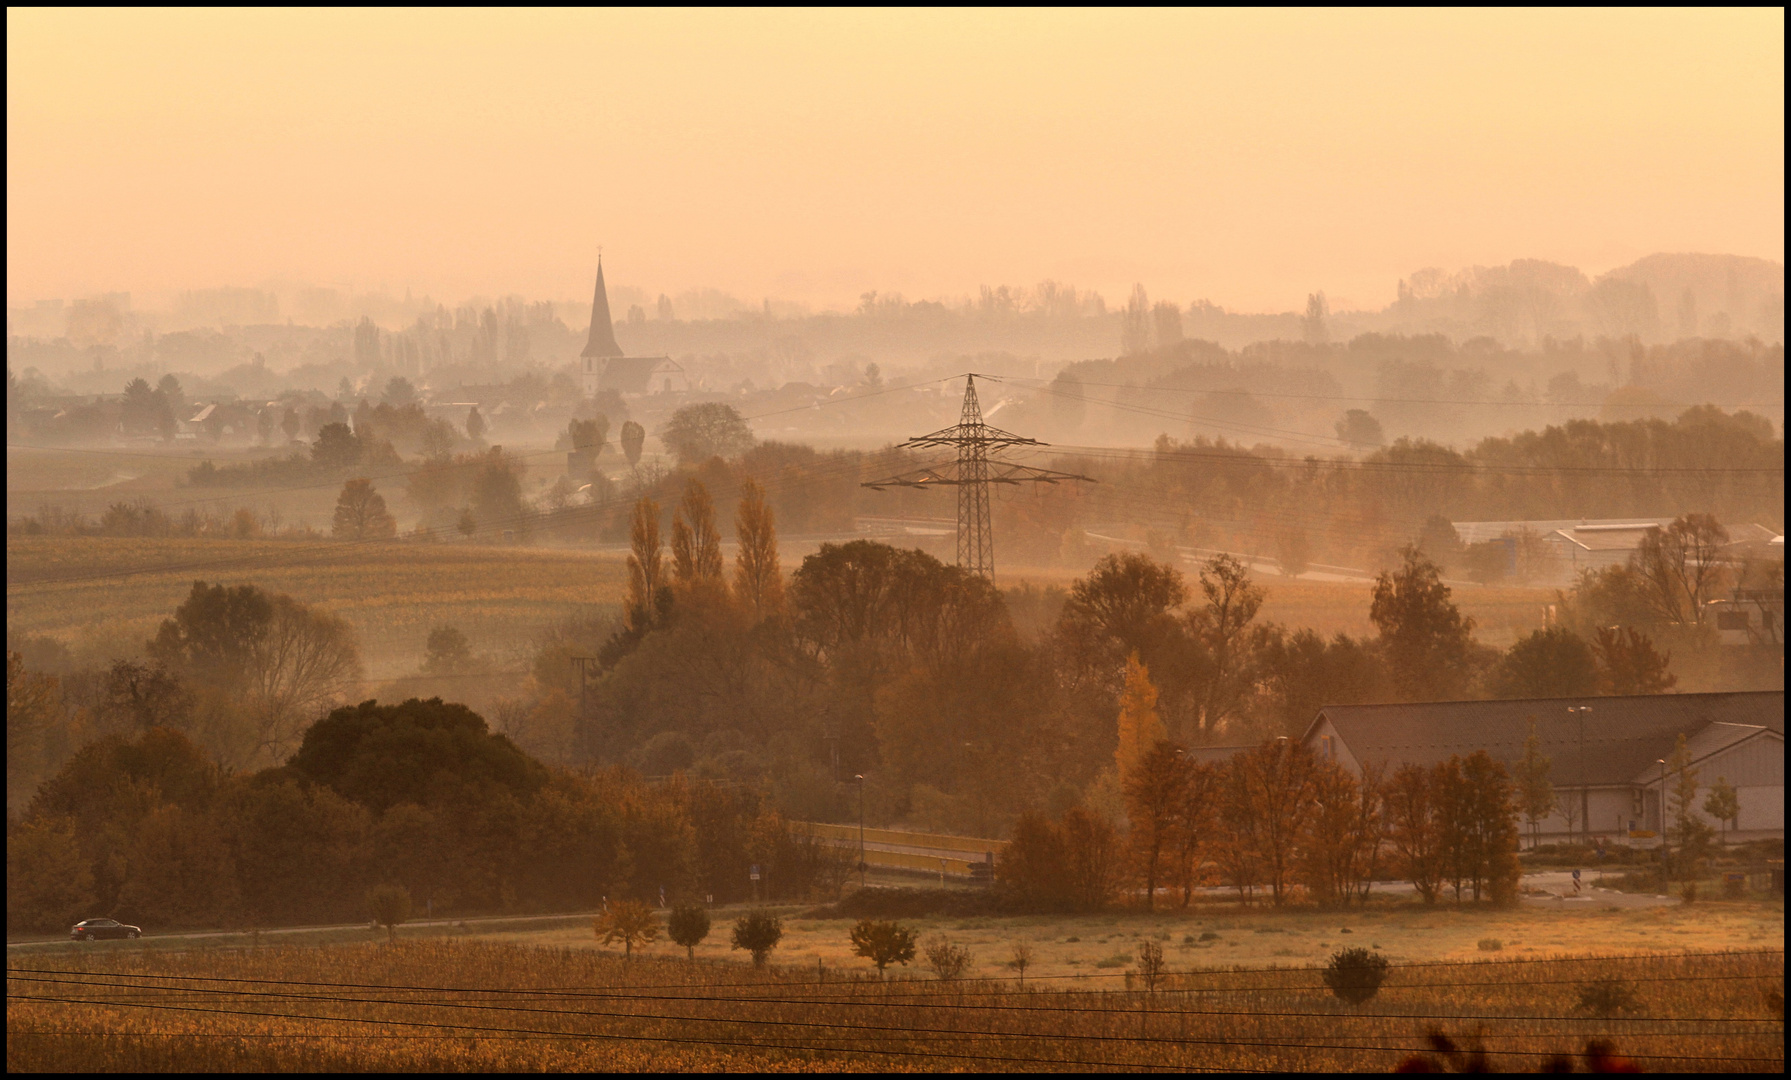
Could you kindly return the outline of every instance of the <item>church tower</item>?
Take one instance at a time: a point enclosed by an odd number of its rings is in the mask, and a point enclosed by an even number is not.
[[[582,382],[586,397],[594,397],[605,365],[609,359],[623,357],[623,352],[615,339],[600,256],[596,280],[588,340],[580,355],[582,362]]]

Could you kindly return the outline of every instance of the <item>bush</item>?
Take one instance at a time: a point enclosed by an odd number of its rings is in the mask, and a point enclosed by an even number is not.
[[[1633,984],[1614,978],[1606,978],[1583,985],[1578,990],[1577,1010],[1607,1017],[1621,1013],[1637,1011],[1640,1006]]]
[[[370,889],[366,895],[366,901],[370,916],[380,925],[384,925],[388,930],[389,940],[395,940],[395,927],[410,918],[412,904],[409,892],[400,886],[392,885],[379,885]]]
[[[1342,950],[1333,955],[1322,975],[1325,983],[1337,998],[1349,1004],[1358,1005],[1374,998],[1384,980],[1389,964],[1385,957],[1360,947]]]
[[[747,950],[751,955],[755,967],[763,967],[770,952],[780,942],[783,932],[780,918],[767,913],[754,911],[737,919],[731,937],[732,948]]]
[[[1501,939],[1493,938],[1484,938],[1479,940],[1478,945],[1479,950],[1484,951],[1501,951],[1503,948],[1503,943]]]
[[[928,966],[941,980],[952,980],[961,976],[972,966],[973,960],[971,952],[967,947],[955,945],[945,938],[925,949],[925,955]]]

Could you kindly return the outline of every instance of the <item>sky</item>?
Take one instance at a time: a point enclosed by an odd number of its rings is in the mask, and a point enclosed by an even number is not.
[[[1410,271],[1544,258],[1597,273],[1660,250],[1784,257],[1784,14],[1782,10],[1161,11],[1053,10],[276,11],[7,10],[7,267],[9,304],[127,290],[138,307],[186,289],[302,283],[459,299],[512,294],[561,300],[586,296],[600,246],[610,281],[671,293],[697,287],[843,309],[871,290],[919,299],[970,296],[983,284],[1073,283],[1119,302],[1137,281],[1156,299],[1208,300],[1237,311],[1288,311],[1322,288],[1336,309],[1382,307]]]

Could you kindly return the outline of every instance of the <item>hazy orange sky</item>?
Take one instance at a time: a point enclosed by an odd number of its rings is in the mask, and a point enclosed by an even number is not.
[[[1543,257],[1597,273],[1654,251],[1704,251],[1784,259],[1784,16],[1782,10],[1594,11],[62,11],[8,10],[8,302],[130,290],[141,307],[188,288],[294,282],[427,293],[451,303],[468,296],[585,297],[599,244],[612,280],[666,293],[692,287],[846,307],[867,289],[938,298],[1054,277],[1122,300],[1132,281],[1183,303],[1200,296],[1237,310],[1288,310],[1322,287],[1341,305],[1382,306],[1409,271]]]

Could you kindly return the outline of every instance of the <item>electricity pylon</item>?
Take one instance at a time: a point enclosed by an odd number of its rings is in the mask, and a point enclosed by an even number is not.
[[[989,453],[1017,446],[1040,447],[1049,445],[984,424],[971,373],[968,377],[959,424],[905,442],[902,449],[956,448],[956,462],[948,462],[861,485],[879,490],[893,486],[920,488],[951,486],[958,487],[957,563],[968,571],[993,580],[994,556],[989,504],[989,484],[1054,483],[1068,480],[1094,482],[1092,478],[990,459]]]

